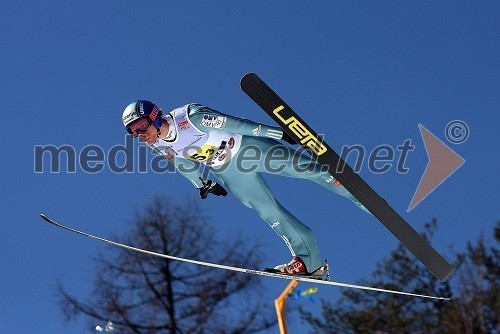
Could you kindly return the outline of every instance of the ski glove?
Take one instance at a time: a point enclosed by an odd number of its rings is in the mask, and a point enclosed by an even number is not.
[[[283,130],[283,134],[281,140],[285,141],[293,145],[297,145],[298,144],[296,140],[294,139],[284,131]]]
[[[201,188],[199,188],[200,192],[201,199],[206,199],[208,194],[211,193],[217,196],[226,196],[227,192],[222,186],[215,182],[210,180],[206,181],[202,181],[204,186]]]

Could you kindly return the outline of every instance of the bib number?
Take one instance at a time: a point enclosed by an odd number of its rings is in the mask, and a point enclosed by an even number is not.
[[[200,150],[195,153],[190,155],[188,159],[200,162],[203,162],[209,159],[214,155],[216,151],[216,147],[214,146],[208,145],[204,145]]]

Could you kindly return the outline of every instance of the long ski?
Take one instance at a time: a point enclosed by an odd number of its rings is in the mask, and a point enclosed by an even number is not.
[[[283,130],[312,155],[318,162],[327,167],[329,172],[362,204],[408,249],[427,267],[430,272],[442,282],[446,281],[454,271],[453,267],[418,233],[376,192],[313,130],[263,81],[254,73],[247,73],[241,80],[240,86],[244,92],[281,126]]]
[[[262,271],[236,267],[201,261],[183,258],[155,252],[127,245],[99,237],[61,224],[55,221],[43,214],[39,215],[47,222],[65,230],[93,239],[116,246],[129,250],[164,258],[193,264],[238,272],[249,274],[264,276],[283,279],[292,280],[294,279],[298,281],[320,284],[336,286],[347,288],[359,289],[387,293],[423,298],[446,300],[450,300],[450,298],[425,295],[399,291],[349,284],[331,281],[326,281],[299,276],[294,276],[278,274]]]

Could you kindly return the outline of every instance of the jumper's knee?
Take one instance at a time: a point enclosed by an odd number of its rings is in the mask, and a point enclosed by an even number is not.
[[[255,210],[261,218],[271,225],[277,222],[277,221],[281,221],[285,219],[284,215],[275,204],[267,203],[265,204],[257,202],[249,202],[249,207]]]

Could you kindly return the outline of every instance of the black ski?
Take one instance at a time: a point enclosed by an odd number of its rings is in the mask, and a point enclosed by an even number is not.
[[[264,82],[255,73],[247,73],[241,80],[241,89],[280,125],[284,131],[300,144],[320,163],[328,168],[329,172],[361,203],[407,248],[428,268],[430,272],[442,282],[446,281],[454,271],[453,267],[418,233],[376,192],[325,142]]]

